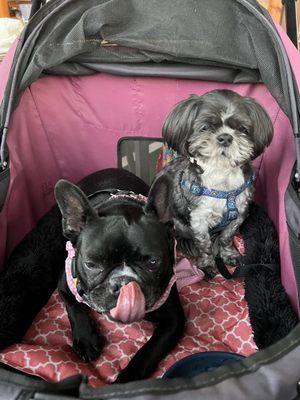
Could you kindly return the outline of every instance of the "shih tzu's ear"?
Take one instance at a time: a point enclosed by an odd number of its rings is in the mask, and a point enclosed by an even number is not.
[[[259,104],[253,99],[248,97],[246,100],[246,105],[248,112],[253,124],[253,132],[254,150],[254,154],[253,159],[260,155],[264,150],[271,142],[273,137],[273,125],[271,120],[268,114],[263,107]]]
[[[177,104],[167,117],[164,123],[162,131],[163,140],[169,147],[176,151],[181,155],[185,156],[188,155],[188,138],[192,135],[193,131],[193,127],[195,120],[200,113],[200,109],[203,101],[199,96],[195,95],[191,95],[188,99],[184,100]]]
[[[62,215],[62,223],[63,235],[74,244],[75,244],[80,233],[83,229],[88,221],[89,221],[93,218],[96,218],[96,214],[84,193],[75,185],[65,180],[59,180],[55,186],[55,196],[57,203]]]
[[[157,217],[159,221],[165,223],[169,223],[172,221],[172,217],[169,205],[170,203],[170,196],[172,192],[171,182],[169,178],[164,175],[159,175],[154,181],[151,186],[147,202],[145,209],[146,214],[152,213]]]

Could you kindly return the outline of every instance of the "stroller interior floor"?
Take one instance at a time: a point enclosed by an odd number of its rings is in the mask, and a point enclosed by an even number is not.
[[[24,338],[22,343],[11,346],[0,353],[0,362],[22,371],[42,378],[51,382],[56,382],[73,375],[80,374],[88,376],[90,386],[99,387],[114,381],[119,371],[124,368],[135,353],[149,338],[152,332],[152,324],[144,321],[127,325],[113,322],[106,316],[94,313],[94,317],[97,322],[102,333],[106,336],[107,342],[102,354],[96,361],[88,363],[81,361],[74,353],[72,349],[71,329],[64,305],[56,290],[48,303],[38,315]],[[203,351],[227,351],[249,356],[257,351],[250,324],[247,304],[244,298],[244,286],[243,279],[225,280],[220,274],[208,282],[204,280],[181,289],[180,294],[187,321],[184,336],[175,349],[162,361],[152,377],[161,377],[164,373],[173,363],[186,356]]]

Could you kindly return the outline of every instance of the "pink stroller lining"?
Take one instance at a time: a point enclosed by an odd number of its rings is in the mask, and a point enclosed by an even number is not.
[[[298,302],[295,276],[291,260],[285,213],[284,196],[295,159],[294,139],[289,121],[264,85],[260,84],[253,85],[243,84],[232,86],[231,84],[173,79],[120,77],[101,74],[86,77],[55,77],[51,76],[39,80],[26,90],[12,119],[8,141],[11,160],[11,182],[5,205],[0,216],[0,260],[4,261],[11,250],[34,225],[37,220],[54,204],[53,191],[54,185],[59,178],[65,178],[75,182],[92,172],[105,167],[117,166],[117,142],[121,137],[130,136],[160,137],[162,123],[171,108],[177,102],[193,93],[201,94],[214,88],[232,88],[241,94],[254,97],[267,109],[274,125],[275,135],[270,147],[253,164],[257,176],[256,189],[256,200],[265,207],[279,232],[282,269],[282,282],[295,307]]]

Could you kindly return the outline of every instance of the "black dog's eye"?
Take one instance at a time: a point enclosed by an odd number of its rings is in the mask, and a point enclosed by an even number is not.
[[[246,134],[248,134],[249,133],[249,129],[244,126],[240,126],[239,129],[240,132]]]
[[[85,262],[85,266],[89,269],[95,269],[96,267],[96,265],[94,263],[90,262]]]
[[[104,267],[100,265],[92,263],[93,262],[85,262],[85,265],[87,269],[92,270],[94,269],[98,271],[98,272],[102,272],[104,271]]]
[[[158,269],[159,265],[159,259],[155,258],[150,258],[148,261],[148,266],[149,270],[156,271]]]

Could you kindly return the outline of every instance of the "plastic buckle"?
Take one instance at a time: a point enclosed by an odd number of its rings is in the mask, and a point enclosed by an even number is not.
[[[294,176],[294,186],[299,196],[300,192],[300,177],[298,172],[296,172]]]
[[[300,379],[297,383],[297,393],[300,397]]]
[[[229,221],[237,219],[238,213],[236,210],[229,210],[227,216],[228,216],[228,220],[231,220]]]
[[[236,207],[235,196],[231,196],[227,198],[227,205],[228,209],[232,210],[236,210]]]
[[[75,261],[75,257],[73,257],[71,261],[71,273],[73,278],[76,278],[77,277],[76,270]]]

